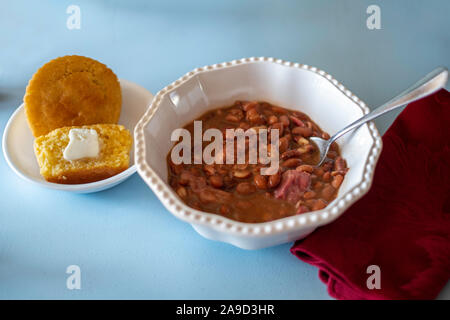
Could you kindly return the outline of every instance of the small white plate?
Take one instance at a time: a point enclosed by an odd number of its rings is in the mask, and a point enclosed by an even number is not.
[[[130,167],[126,170],[116,175],[106,179],[90,183],[69,185],[52,183],[46,181],[40,174],[39,166],[35,157],[33,146],[34,138],[28,125],[23,103],[11,116],[4,130],[2,143],[4,156],[8,164],[16,174],[27,181],[49,188],[80,193],[89,193],[104,190],[113,187],[126,179],[136,172],[136,167],[134,163],[134,143],[130,152]],[[120,82],[122,93],[122,109],[119,124],[123,125],[133,134],[135,126],[153,99],[153,95],[146,89],[136,84],[126,80],[121,79]]]

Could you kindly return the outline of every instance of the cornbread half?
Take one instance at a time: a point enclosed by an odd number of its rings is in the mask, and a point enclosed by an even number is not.
[[[32,132],[35,137],[48,133],[57,128],[68,126],[77,126],[104,123],[117,123],[120,115],[122,100],[120,84],[115,74],[105,65],[93,59],[81,56],[72,55],[57,58],[43,65],[33,76],[28,84],[24,98],[26,116]]]
[[[35,139],[34,146],[35,153],[40,169],[40,173],[47,181],[64,184],[76,184],[92,182],[104,179],[110,177],[127,169],[129,165],[129,154],[132,143],[131,133],[122,125],[110,124],[96,124],[98,125],[77,126],[58,128],[45,135],[39,137]],[[93,129],[97,131],[99,143],[99,154],[97,158],[87,158],[71,161],[64,159],[63,153],[69,142],[69,131],[74,128]]]

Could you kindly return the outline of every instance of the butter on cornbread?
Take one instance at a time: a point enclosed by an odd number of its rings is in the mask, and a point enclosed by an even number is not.
[[[108,178],[121,172],[127,169],[129,165],[129,154],[132,143],[132,138],[130,133],[126,128],[121,125],[111,124],[95,124],[97,125],[75,126],[58,128],[50,132],[35,139],[34,146],[35,153],[40,169],[40,173],[47,181],[52,182],[66,184],[76,184],[92,182]],[[98,138],[98,155],[95,157],[88,157],[75,160],[66,160],[64,156],[64,151],[70,142],[69,133],[71,129],[88,129],[96,131]]]

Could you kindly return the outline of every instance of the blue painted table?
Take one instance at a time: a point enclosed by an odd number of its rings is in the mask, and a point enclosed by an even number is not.
[[[372,107],[380,104],[438,65],[449,66],[450,48],[449,1],[353,1],[349,0],[333,1],[80,1],[15,1],[2,4],[0,14],[0,128],[2,132],[9,117],[21,102],[28,79],[44,63],[55,57],[70,54],[79,54],[93,57],[109,65],[119,77],[139,83],[154,93],[192,68],[249,56],[270,56],[316,66],[332,74]],[[228,245],[203,239],[187,225],[169,214],[137,174],[116,188],[94,194],[78,195],[43,189],[20,180],[7,166],[2,156],[0,162],[0,298],[157,298],[194,299],[199,298],[328,299],[326,288],[318,279],[316,269],[299,261],[289,253],[290,243],[258,251],[244,251]],[[67,290],[66,285],[66,267],[73,264],[80,266],[82,277],[81,290]],[[381,30],[368,30],[366,8],[375,3],[381,8]],[[66,9],[73,4],[81,9],[80,29],[68,29]],[[378,128],[384,132],[396,115],[391,114],[377,121]],[[440,296],[449,298],[450,292],[448,286]]]

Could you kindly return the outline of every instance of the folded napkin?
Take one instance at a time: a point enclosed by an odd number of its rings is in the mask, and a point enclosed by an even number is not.
[[[320,228],[303,240],[297,241],[291,249],[292,253],[302,260],[319,268],[319,278],[327,285],[329,294],[338,299],[434,299],[450,279],[450,93],[445,90],[441,91],[409,105],[400,115],[383,137],[383,149],[376,169],[372,187],[368,193],[334,222]],[[367,282],[368,278],[378,273],[372,269],[366,270],[371,265],[378,266],[380,271],[380,289],[368,289]],[[375,283],[372,277],[369,282]]]

